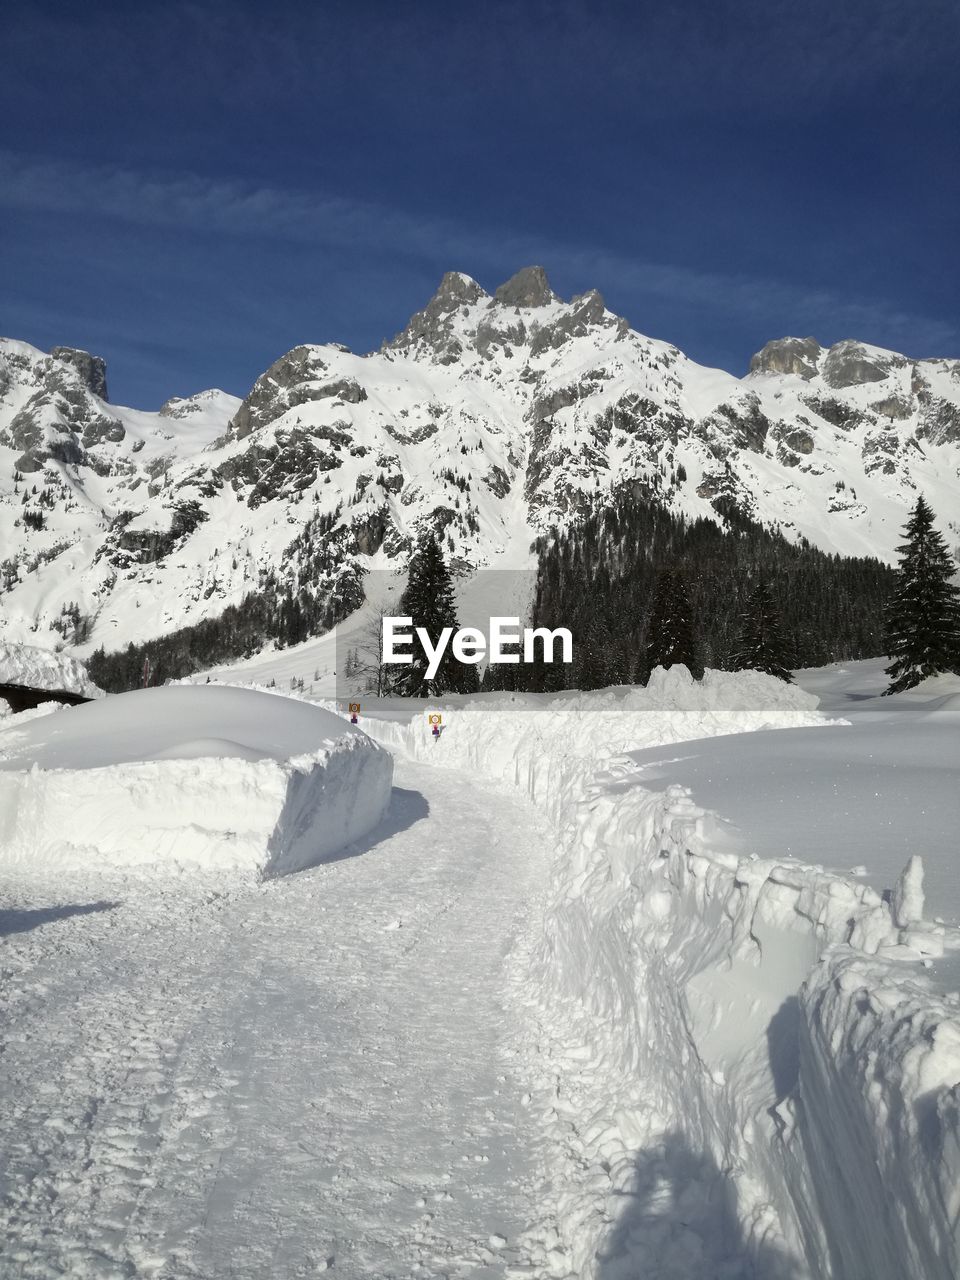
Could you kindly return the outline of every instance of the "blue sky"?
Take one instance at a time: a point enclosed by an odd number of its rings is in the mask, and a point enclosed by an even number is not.
[[[112,399],[145,407],[216,384],[240,395],[275,357],[298,342],[340,340],[361,351],[373,349],[427,301],[445,269],[466,270],[490,290],[524,264],[540,262],[564,297],[595,287],[639,331],[674,342],[695,359],[742,373],[752,352],[773,336],[812,334],[826,343],[853,336],[918,355],[959,355],[960,6],[953,0],[738,0],[431,2],[273,3],[46,3],[25,1],[3,12],[4,73],[0,87],[0,332],[46,347],[65,342],[106,355]]]

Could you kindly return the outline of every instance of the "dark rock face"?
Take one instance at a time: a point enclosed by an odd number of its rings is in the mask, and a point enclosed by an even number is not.
[[[800,428],[796,428],[783,433],[781,438],[786,445],[797,453],[805,455],[811,454],[814,449],[814,439],[809,432]]]
[[[485,357],[490,355],[494,347],[499,346],[510,348],[521,345],[526,339],[527,330],[522,321],[512,324],[504,325],[499,323],[496,316],[490,320],[482,321],[477,328],[475,342],[477,351]]]
[[[769,420],[761,410],[759,398],[754,393],[747,393],[735,401],[719,405],[716,412],[733,428],[732,441],[738,448],[745,448],[755,452],[761,452],[770,426]]]
[[[312,429],[309,433],[297,427],[288,432],[278,431],[275,442],[265,444],[253,443],[242,452],[220,464],[213,474],[230,483],[236,493],[249,486],[247,505],[254,509],[266,501],[303,492],[313,484],[319,474],[338,469],[342,464],[341,453],[351,445],[348,433],[333,427]]]
[[[354,520],[351,526],[358,551],[366,555],[373,555],[381,548],[391,526],[388,511],[385,509],[367,514]]]
[[[55,346],[50,353],[52,357],[76,368],[88,389],[104,401],[108,401],[105,360],[101,357],[92,355],[85,351],[64,346]]]
[[[892,395],[871,403],[870,408],[880,416],[898,420],[904,420],[911,417],[914,411],[914,406],[909,399],[898,395]]]
[[[460,306],[472,304],[488,296],[476,280],[459,272],[446,272],[443,277],[436,293],[426,309],[436,312],[456,310]]]
[[[601,323],[604,317],[605,309],[604,300],[598,291],[594,290],[572,300],[570,312],[551,325],[544,325],[535,332],[530,343],[530,355],[535,356],[549,349],[558,349],[570,339],[585,336],[590,328]]]
[[[850,430],[855,428],[864,420],[862,414],[853,406],[837,399],[810,396],[804,398],[804,402],[819,416],[832,425],[844,430]]]
[[[862,450],[864,470],[868,475],[879,470],[884,474],[891,475],[896,472],[896,457],[900,443],[898,435],[892,431],[875,430],[865,437]]]
[[[103,417],[98,417],[89,421],[85,427],[81,438],[84,448],[88,448],[104,442],[113,443],[120,443],[125,437],[125,429],[120,421]]]
[[[893,367],[906,362],[895,359],[885,361],[868,354],[861,344],[853,340],[844,340],[830,348],[823,366],[823,376],[828,385],[837,389],[883,380]]]
[[[425,346],[436,354],[441,364],[453,363],[463,350],[451,331],[451,319],[461,307],[473,304],[489,296],[475,280],[459,272],[448,272],[443,277],[436,293],[424,309],[414,314],[403,331],[390,342],[384,344],[384,350],[408,351]]]
[[[309,346],[300,346],[283,355],[259,378],[230,423],[230,430],[240,439],[277,418],[295,403],[302,403],[313,398],[322,398],[335,392],[322,392],[319,388],[311,396],[309,384],[320,382],[328,368],[316,349]]]
[[[751,373],[768,373],[793,374],[808,380],[816,376],[818,363],[822,350],[820,345],[813,337],[801,338],[789,337],[769,342],[757,353],[751,359],[749,368]]]
[[[509,307],[532,308],[546,305],[555,299],[544,270],[540,265],[523,268],[495,291],[494,298],[496,302]]]
[[[921,411],[918,435],[925,437],[933,444],[938,445],[960,441],[960,407],[922,390],[918,395]]]

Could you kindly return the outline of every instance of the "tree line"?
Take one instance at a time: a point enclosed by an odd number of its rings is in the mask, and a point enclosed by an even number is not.
[[[458,663],[448,649],[434,680],[426,681],[426,658],[416,645],[413,664],[386,668],[380,659],[366,657],[362,667],[373,691],[409,696],[499,689],[542,691],[647,682],[654,667],[684,664],[699,679],[705,668],[762,670],[787,681],[796,668],[891,654],[891,692],[911,687],[930,673],[960,668],[960,605],[952,578],[956,569],[921,497],[906,528],[899,571],[874,558],[852,558],[826,553],[803,539],[796,543],[731,509],[720,524],[707,519],[688,520],[648,500],[623,499],[540,541],[531,626],[570,629],[574,639],[573,662],[489,665],[480,679],[477,667]],[[344,576],[342,558],[327,545],[320,530],[307,530],[295,582],[282,584],[271,571],[260,590],[215,618],[111,655],[98,650],[89,663],[91,676],[106,689],[134,688],[143,682],[145,660],[152,684],[255,654],[270,640],[282,647],[324,632],[360,605],[363,587],[359,573]],[[413,553],[398,611],[436,640],[445,626],[459,629],[452,576],[435,532],[423,530]]]

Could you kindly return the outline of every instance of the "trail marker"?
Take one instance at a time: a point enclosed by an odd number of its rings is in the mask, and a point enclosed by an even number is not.
[[[349,703],[350,720],[351,724],[357,724],[361,705],[360,703]]]
[[[432,727],[432,734],[435,740],[439,740],[442,732],[442,716],[438,713],[432,713],[428,715],[428,722]]]

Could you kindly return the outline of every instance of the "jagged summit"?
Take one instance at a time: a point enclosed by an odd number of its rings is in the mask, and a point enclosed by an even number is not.
[[[459,306],[472,304],[488,296],[485,290],[470,276],[457,270],[445,273],[435,294],[428,305],[427,309],[444,310],[452,310]]]
[[[535,265],[523,268],[495,290],[494,300],[504,306],[526,308],[541,307],[558,300],[550,287],[545,270],[542,266]]]
[[[84,350],[65,346],[55,346],[50,353],[51,357],[76,368],[87,388],[95,395],[104,401],[108,401],[105,360]]]
[[[429,303],[412,317],[403,331],[381,347],[382,352],[394,351],[449,365],[470,355],[490,362],[503,354],[509,359],[518,347],[527,347],[531,356],[560,347],[571,338],[584,336],[589,327],[617,325],[623,334],[628,330],[625,321],[607,314],[602,296],[595,288],[567,303],[552,291],[544,267],[536,265],[522,268],[490,295],[470,276],[460,272],[447,272]]]

